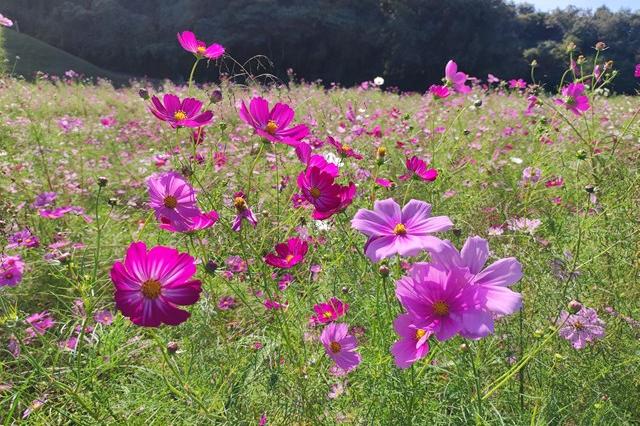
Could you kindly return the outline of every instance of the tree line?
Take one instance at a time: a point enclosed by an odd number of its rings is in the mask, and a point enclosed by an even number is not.
[[[557,85],[567,65],[566,44],[575,42],[577,54],[593,57],[596,42],[603,41],[610,47],[599,55],[621,71],[613,87],[619,92],[633,92],[637,83],[633,76],[633,67],[640,59],[640,12],[624,11],[612,12],[604,6],[592,12],[571,7],[546,13],[538,11],[531,5],[517,5],[500,0],[177,0],[169,2],[153,0],[3,0],[2,12],[17,21],[21,31],[109,70],[147,77],[180,79],[187,75],[191,65],[186,52],[182,51],[176,40],[176,32],[190,28],[202,41],[222,43],[238,64],[226,60],[222,71],[233,73],[243,69],[239,66],[259,54],[271,59],[272,66],[260,57],[248,62],[252,73],[267,72],[285,80],[289,69],[308,81],[320,79],[326,84],[334,82],[349,86],[382,75],[389,86],[421,91],[442,77],[444,64],[453,57],[465,72],[485,80],[489,72],[503,79],[520,78],[530,80],[530,62],[537,60],[536,77],[550,87]],[[218,78],[219,67],[201,68],[197,77],[201,80]]]

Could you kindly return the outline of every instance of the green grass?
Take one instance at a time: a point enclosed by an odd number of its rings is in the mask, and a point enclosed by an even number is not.
[[[206,161],[200,165],[187,160],[192,148],[188,141],[165,169],[192,168],[202,210],[217,209],[222,221],[196,238],[159,230],[148,210],[145,179],[157,170],[153,156],[167,152],[178,139],[189,141],[186,129],[176,132],[150,115],[135,87],[116,90],[107,85],[55,84],[7,79],[0,96],[0,204],[5,235],[27,226],[42,240],[41,248],[19,251],[28,265],[23,282],[13,288],[0,288],[0,384],[11,387],[0,391],[0,417],[5,424],[19,423],[24,410],[40,397],[47,402],[32,412],[26,424],[188,424],[255,425],[264,412],[272,425],[451,425],[632,425],[640,422],[640,330],[621,316],[640,319],[638,202],[640,198],[638,97],[592,98],[593,108],[582,120],[564,112],[585,142],[552,109],[537,107],[535,116],[522,116],[528,102],[520,93],[475,92],[484,102],[477,110],[469,99],[457,105],[419,96],[293,85],[290,91],[271,89],[264,94],[272,101],[284,100],[296,109],[296,122],[316,122],[311,131],[321,139],[344,123],[349,102],[368,130],[380,124],[384,136],[361,135],[349,144],[366,157],[361,161],[345,160],[340,182],[357,181],[359,196],[347,212],[329,221],[329,230],[318,229],[307,210],[290,208],[296,178],[303,168],[288,146],[269,146],[257,157],[262,142],[239,120],[234,102],[251,96],[238,87],[223,87],[225,100],[210,107],[217,117],[200,149]],[[361,255],[365,239],[348,225],[358,208],[372,208],[372,198],[422,199],[432,203],[434,215],[450,215],[456,229],[439,235],[460,247],[468,235],[488,237],[493,259],[514,256],[523,264],[524,277],[515,287],[525,298],[522,313],[497,320],[495,334],[475,343],[457,337],[445,342],[433,341],[430,356],[404,371],[396,368],[388,349],[396,339],[391,320],[401,311],[393,299],[393,283],[402,273],[396,259],[390,259],[391,277],[384,281],[375,266]],[[109,270],[133,240],[186,250],[204,262],[213,258],[221,267],[212,274],[199,265],[197,274],[205,291],[185,324],[153,330],[138,328],[118,313],[110,327],[94,323],[92,312],[114,306]],[[328,374],[330,363],[307,323],[314,304],[333,296],[344,299],[351,307],[342,321],[365,329],[359,341],[362,364],[344,379]],[[606,338],[578,351],[552,331],[555,317],[574,297],[596,310],[606,323]],[[295,232],[302,225],[315,240],[304,263],[291,270],[296,280],[281,293],[261,257]],[[58,205],[80,205],[99,220],[88,223],[73,214],[54,221],[42,218],[28,205],[43,191],[58,192]],[[25,339],[25,317],[48,308],[55,316],[56,326],[30,344],[22,343],[18,359],[5,350],[9,336]],[[401,183],[405,154],[398,141],[421,157],[430,156],[441,174],[434,183]],[[228,227],[235,213],[229,198],[234,191],[247,188],[252,179],[249,203],[258,214],[259,226],[234,233]],[[377,174],[398,181],[397,189],[385,190],[357,177],[357,169],[376,170],[376,145],[388,148],[387,159]],[[518,216],[542,220],[534,234],[509,231],[490,237],[488,228]],[[70,257],[58,263],[43,260],[58,232],[86,248],[63,247]],[[76,352],[61,350],[58,345],[81,323],[95,327]],[[276,293],[290,304],[285,312],[266,311],[250,289]],[[250,274],[225,278],[225,258],[236,255],[249,260]],[[540,167],[543,179],[534,186],[519,186],[524,167]],[[217,309],[218,297],[239,294],[247,300],[232,311]],[[56,123],[64,115],[85,121],[77,132],[63,133]],[[213,152],[225,151],[229,162],[217,172],[211,160]],[[332,384],[344,383],[345,393],[332,401],[326,396]],[[575,279],[560,278],[552,265],[564,262],[564,273],[580,271]],[[98,118],[111,114],[119,121],[115,128],[103,129]],[[546,189],[545,180],[562,175],[565,186]],[[75,299],[83,300],[87,317],[72,314]],[[292,180],[281,193],[272,189],[285,174]],[[309,266],[322,265],[317,281],[310,278]],[[181,347],[173,356],[164,350],[170,340]],[[97,176],[109,178],[98,198]],[[584,188],[588,185],[597,186],[595,204]],[[186,95],[186,88],[168,86],[164,91]],[[208,88],[196,89],[192,94],[206,100]],[[606,314],[606,307],[613,307],[621,315]],[[553,140],[553,144],[541,144],[541,135]],[[318,153],[334,152],[326,144]],[[271,168],[277,155],[278,174]],[[443,125],[447,133],[432,132]],[[429,259],[424,254],[410,261]]]
[[[0,31],[0,59],[5,59],[3,69],[15,75],[21,75],[28,79],[32,79],[38,71],[57,76],[63,76],[66,71],[73,70],[88,78],[106,78],[118,83],[125,83],[130,77],[123,74],[109,71],[92,64],[82,59],[30,36],[13,30],[2,27]]]

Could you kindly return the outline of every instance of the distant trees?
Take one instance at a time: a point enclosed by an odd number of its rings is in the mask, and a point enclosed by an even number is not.
[[[591,56],[596,42],[605,41],[610,48],[602,53],[605,59],[612,60],[621,73],[616,82],[617,91],[632,91],[635,83],[632,73],[633,65],[640,60],[640,13],[627,11],[613,12],[603,7],[592,12],[571,8],[542,13],[527,5],[515,5],[498,0],[176,0],[169,2],[150,0],[28,0],[3,0],[2,12],[18,20],[22,31],[108,69],[143,76],[178,79],[185,76],[190,66],[174,37],[179,30],[191,29],[203,39],[223,44],[231,55],[241,62],[256,55],[264,54],[273,61],[274,68],[269,71],[284,79],[288,67],[307,80],[323,79],[325,83],[336,82],[349,85],[383,74],[389,84],[408,90],[423,90],[441,77],[446,60],[454,57],[465,71],[482,78],[489,72],[503,78],[527,78],[530,60],[536,59],[539,65],[536,73],[549,87],[557,84],[566,65],[566,42],[573,41],[582,55]],[[199,79],[216,78],[216,70],[202,68]]]

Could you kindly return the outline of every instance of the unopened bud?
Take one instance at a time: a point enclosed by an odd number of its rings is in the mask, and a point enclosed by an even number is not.
[[[568,303],[567,308],[570,314],[575,314],[581,310],[583,306],[580,302],[576,300],[573,300]]]
[[[381,265],[379,268],[379,272],[382,277],[388,277],[390,273],[390,271],[389,267],[385,265]]]
[[[607,46],[605,42],[604,42],[601,41],[596,43],[595,48],[598,51],[602,51],[607,49]]]
[[[213,103],[217,103],[221,101],[222,101],[223,97],[222,91],[219,89],[215,89],[211,92],[210,97],[210,101]]]
[[[584,188],[587,193],[591,194],[595,192],[596,191],[596,187],[593,185],[589,184],[584,187]]]
[[[97,183],[99,187],[104,187],[107,185],[108,181],[107,177],[101,176],[97,178]]]
[[[341,292],[344,294],[348,294],[350,291],[349,287],[345,286],[344,285],[341,289]]]
[[[178,351],[179,347],[178,343],[174,341],[170,341],[167,345],[167,352],[170,354],[174,354]]]
[[[476,99],[478,100],[475,100],[473,105],[477,108],[481,107],[483,103],[481,99]]]
[[[149,100],[150,97],[149,94],[148,90],[144,89],[140,89],[138,93],[141,99],[142,98],[144,100]]]
[[[205,265],[205,269],[210,273],[215,273],[218,267],[218,264],[213,260],[209,260]]]

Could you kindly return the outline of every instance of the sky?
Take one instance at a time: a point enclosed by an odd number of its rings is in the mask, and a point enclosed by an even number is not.
[[[582,8],[595,9],[603,5],[605,5],[614,11],[624,7],[633,10],[640,10],[640,0],[529,0],[525,1],[521,0],[517,0],[516,3],[529,3],[535,5],[537,9],[545,11],[552,10],[556,8],[563,8],[570,5]]]

